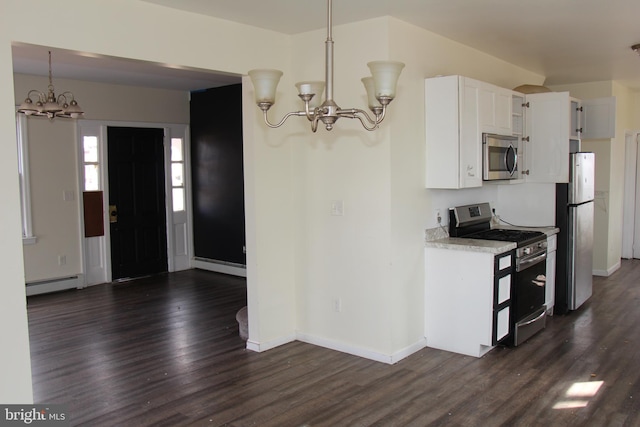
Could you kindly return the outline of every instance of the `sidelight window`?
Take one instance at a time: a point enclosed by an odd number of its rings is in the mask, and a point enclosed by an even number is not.
[[[100,175],[99,154],[98,136],[83,136],[83,154],[84,176],[84,191],[96,191],[100,190]]]
[[[185,210],[185,206],[184,169],[184,142],[183,138],[171,138],[171,183],[172,189],[173,211],[178,212]]]

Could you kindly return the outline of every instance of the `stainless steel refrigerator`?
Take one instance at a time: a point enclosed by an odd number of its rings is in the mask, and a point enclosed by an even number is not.
[[[556,184],[556,225],[560,230],[558,237],[555,300],[554,312],[562,314],[577,309],[592,296],[592,290],[594,209],[595,177],[595,158],[594,153],[579,152],[570,154],[570,175],[569,184]]]

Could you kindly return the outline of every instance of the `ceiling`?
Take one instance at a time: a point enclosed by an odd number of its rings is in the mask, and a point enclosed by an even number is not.
[[[333,6],[333,24],[338,25],[388,15],[426,29],[547,77],[545,85],[564,84],[606,80],[616,80],[629,87],[640,90],[640,58],[629,47],[640,42],[640,31],[637,20],[640,15],[640,1],[632,0],[369,0],[365,2],[353,0],[337,0]],[[221,75],[210,71],[179,68],[168,65],[81,54],[77,52],[54,50],[54,76],[96,81],[186,90],[194,90],[238,82],[238,76]],[[220,18],[290,34],[325,28],[326,24],[326,3],[318,0],[244,0],[222,1],[200,0],[139,0],[159,5]],[[17,44],[13,49],[15,73],[47,75],[46,48]]]

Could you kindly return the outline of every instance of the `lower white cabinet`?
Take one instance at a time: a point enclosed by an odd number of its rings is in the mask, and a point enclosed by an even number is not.
[[[511,251],[499,254],[428,247],[425,251],[426,277],[425,300],[425,331],[427,346],[472,356],[480,357],[490,350],[500,341],[508,337],[511,332],[510,322],[512,285],[515,268],[515,253]]]

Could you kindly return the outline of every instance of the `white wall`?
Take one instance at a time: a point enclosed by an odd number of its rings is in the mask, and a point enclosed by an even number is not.
[[[78,191],[77,156],[74,121],[51,121],[46,118],[32,118],[27,119],[27,135],[29,143],[29,155],[32,223],[34,236],[38,237],[36,243],[24,246],[25,273],[27,283],[48,279],[67,277],[82,273],[82,264],[80,244],[80,211],[81,195]],[[60,265],[57,257],[65,257],[66,261]]]
[[[379,130],[372,134],[359,130],[360,124],[341,119],[331,133],[321,130],[314,136],[305,132],[306,121],[295,128],[299,138],[294,146],[296,186],[294,205],[299,211],[296,251],[297,329],[304,339],[385,361],[395,361],[420,346],[423,338],[424,293],[424,229],[436,226],[430,211],[437,206],[445,213],[450,206],[479,201],[499,202],[498,189],[493,186],[473,190],[453,191],[426,190],[424,186],[424,78],[441,74],[462,74],[510,87],[526,83],[540,84],[544,78],[497,59],[393,18],[379,18],[334,28],[336,55],[336,102],[342,107],[365,107],[364,91],[358,79],[368,74],[365,62],[376,59],[400,60],[407,64],[399,80],[397,99],[391,103],[387,117]],[[294,36],[294,80],[322,78],[323,31]],[[339,217],[329,215],[332,200],[344,200],[345,214]],[[334,299],[341,299],[341,312],[334,312]],[[290,109],[301,107],[288,98]]]
[[[101,54],[242,74],[251,68],[266,67],[287,69],[289,65],[289,37],[280,34],[133,0],[97,0],[89,2],[62,0],[55,3],[38,2],[38,13],[33,15],[33,5],[19,0],[4,0],[0,19],[0,93],[14,94],[11,54],[11,45],[14,41]],[[287,151],[268,150],[271,141],[257,121],[249,121],[245,128],[259,127],[248,143],[255,144],[256,150],[247,150],[248,156],[260,156],[245,163],[254,169],[246,172],[254,180],[246,194],[253,209],[248,215],[259,222],[246,228],[257,232],[255,238],[248,242],[248,274],[251,278],[248,285],[250,315],[259,319],[250,330],[250,338],[257,341],[289,335],[293,332],[291,299],[292,289],[292,255],[290,239],[280,240],[279,229],[287,229],[293,218],[290,212],[277,210],[278,203],[290,199],[290,173],[290,158]],[[0,156],[0,194],[4,208],[0,214],[0,267],[3,272],[3,284],[0,290],[0,335],[8,345],[0,356],[0,403],[30,402],[32,398],[21,236],[20,227],[14,116],[15,106],[11,98],[4,97],[0,107],[0,142],[4,156]],[[70,23],[74,25],[56,25],[56,31],[50,31],[51,22]],[[279,313],[272,318],[269,313]],[[90,105],[83,101],[86,109]]]

